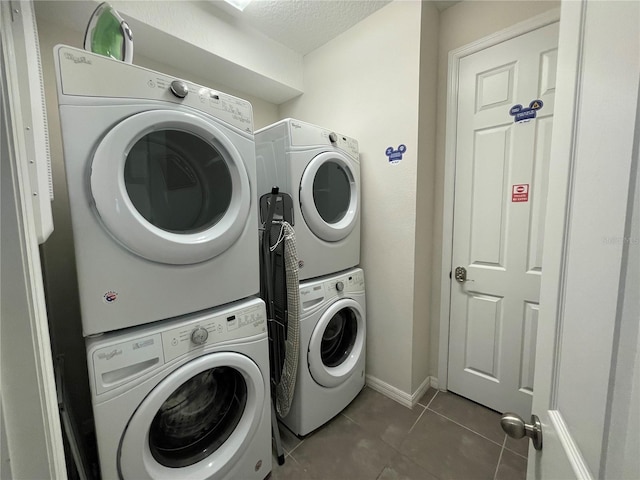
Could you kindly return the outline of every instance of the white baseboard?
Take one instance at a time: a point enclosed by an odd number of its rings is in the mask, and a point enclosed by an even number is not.
[[[434,377],[427,377],[413,394],[409,394],[377,378],[370,375],[366,375],[366,385],[380,393],[408,408],[413,408],[428,389],[430,386],[435,388],[437,388],[437,379]],[[434,387],[434,382],[436,386]]]
[[[430,386],[435,389],[438,390],[439,390],[439,385],[438,378],[436,377],[431,376],[430,379]]]
[[[426,392],[431,385],[431,378],[433,377],[427,377],[413,394],[412,397],[412,404],[415,406]]]

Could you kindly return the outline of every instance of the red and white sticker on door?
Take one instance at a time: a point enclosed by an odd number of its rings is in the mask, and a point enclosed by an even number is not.
[[[529,196],[529,184],[514,184],[512,187],[512,202],[528,202]]]

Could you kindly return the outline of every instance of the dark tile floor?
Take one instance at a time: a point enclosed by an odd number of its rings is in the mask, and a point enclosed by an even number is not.
[[[285,464],[279,467],[274,456],[272,480],[288,479],[293,480],[425,480],[466,479],[511,480],[525,479],[528,442],[508,439],[499,426],[499,414],[454,394],[429,389],[413,409],[407,408],[366,386],[361,393],[345,410],[326,425],[301,440],[281,425],[281,434],[285,455]]]

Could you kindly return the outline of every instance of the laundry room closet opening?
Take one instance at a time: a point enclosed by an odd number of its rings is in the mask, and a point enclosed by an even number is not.
[[[93,419],[87,376],[86,350],[83,338],[80,301],[72,228],[69,193],[67,187],[70,173],[65,171],[62,148],[60,118],[58,113],[54,47],[60,43],[81,49],[87,19],[95,7],[88,2],[59,3],[35,2],[51,148],[54,200],[52,204],[56,230],[41,248],[47,295],[47,307],[55,356],[64,354],[65,376],[70,407],[79,428],[81,441],[93,442],[87,432],[92,432]],[[213,140],[210,127],[206,133],[198,133],[181,123],[163,128],[164,136],[145,136],[142,128],[127,140],[126,147],[130,154],[126,163],[126,181],[123,198],[130,198],[130,210],[160,235],[188,236],[201,234],[203,230],[220,227],[234,206],[233,194],[238,193],[232,184],[234,151]],[[163,303],[186,310],[195,306],[180,293],[185,288],[205,294],[201,305],[207,305],[212,295],[245,291],[247,296],[258,292],[258,282],[253,280],[252,252],[222,260],[235,246],[212,259],[213,271],[220,273],[220,280],[206,271],[207,261],[175,268],[183,271],[173,289],[163,293],[154,286],[157,270],[145,279],[131,278],[137,292],[141,285],[153,292],[154,304],[158,304],[156,316],[168,315]],[[275,103],[239,91],[207,75],[194,73],[192,65],[181,65],[164,49],[145,53],[137,42],[133,64],[166,74],[171,79],[184,79],[246,99],[252,104],[255,127],[262,127],[279,120]],[[116,268],[128,277],[135,277],[140,264],[147,268],[149,261],[132,252],[130,259]],[[190,287],[185,284],[184,272],[191,269],[205,274]],[[99,182],[108,183],[114,167],[111,157],[104,166],[110,171]],[[94,80],[99,85],[118,83],[113,76],[105,76]],[[95,124],[103,119],[95,111],[84,123]],[[179,219],[174,212],[182,206],[190,221]],[[149,139],[146,150],[156,158],[146,158],[142,148],[142,138]],[[247,240],[257,228],[257,223],[246,226]],[[162,248],[161,262],[167,262],[168,252]],[[143,28],[137,27],[134,35],[144,36]],[[122,290],[109,287],[103,293],[113,290],[122,296]],[[154,59],[148,53],[163,51]],[[86,330],[94,332],[104,327],[96,326]],[[92,256],[103,258],[106,254],[102,251]],[[194,177],[200,184],[189,187]],[[167,200],[160,198],[161,191],[169,196]],[[68,19],[80,19],[74,26]],[[103,268],[114,269],[107,261]],[[118,239],[118,249],[126,249]],[[242,283],[239,289],[229,285]],[[156,226],[153,221],[165,223]],[[165,182],[165,174],[171,179]]]

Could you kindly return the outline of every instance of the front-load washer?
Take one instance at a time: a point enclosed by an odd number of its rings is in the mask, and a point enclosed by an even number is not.
[[[293,199],[294,225],[299,263],[299,279],[304,280],[338,272],[358,265],[360,260],[360,167],[358,145],[356,140],[330,130],[293,119],[286,119],[255,132],[259,196],[270,192],[273,186],[278,186],[282,192],[288,193]]]
[[[264,302],[254,297],[208,311],[86,339],[90,384],[100,465],[103,479],[142,480],[264,479],[270,472],[272,463],[268,341]]]
[[[214,307],[256,294],[259,290],[255,155],[251,105],[244,100],[137,66],[66,46],[55,48],[59,109],[77,269],[84,336],[151,322]]]
[[[366,319],[364,272],[360,269],[353,269],[342,273],[306,282],[300,284],[300,349],[298,370],[292,403],[289,413],[280,420],[296,435],[304,436],[323,425],[343,410],[357,395],[365,385]]]

